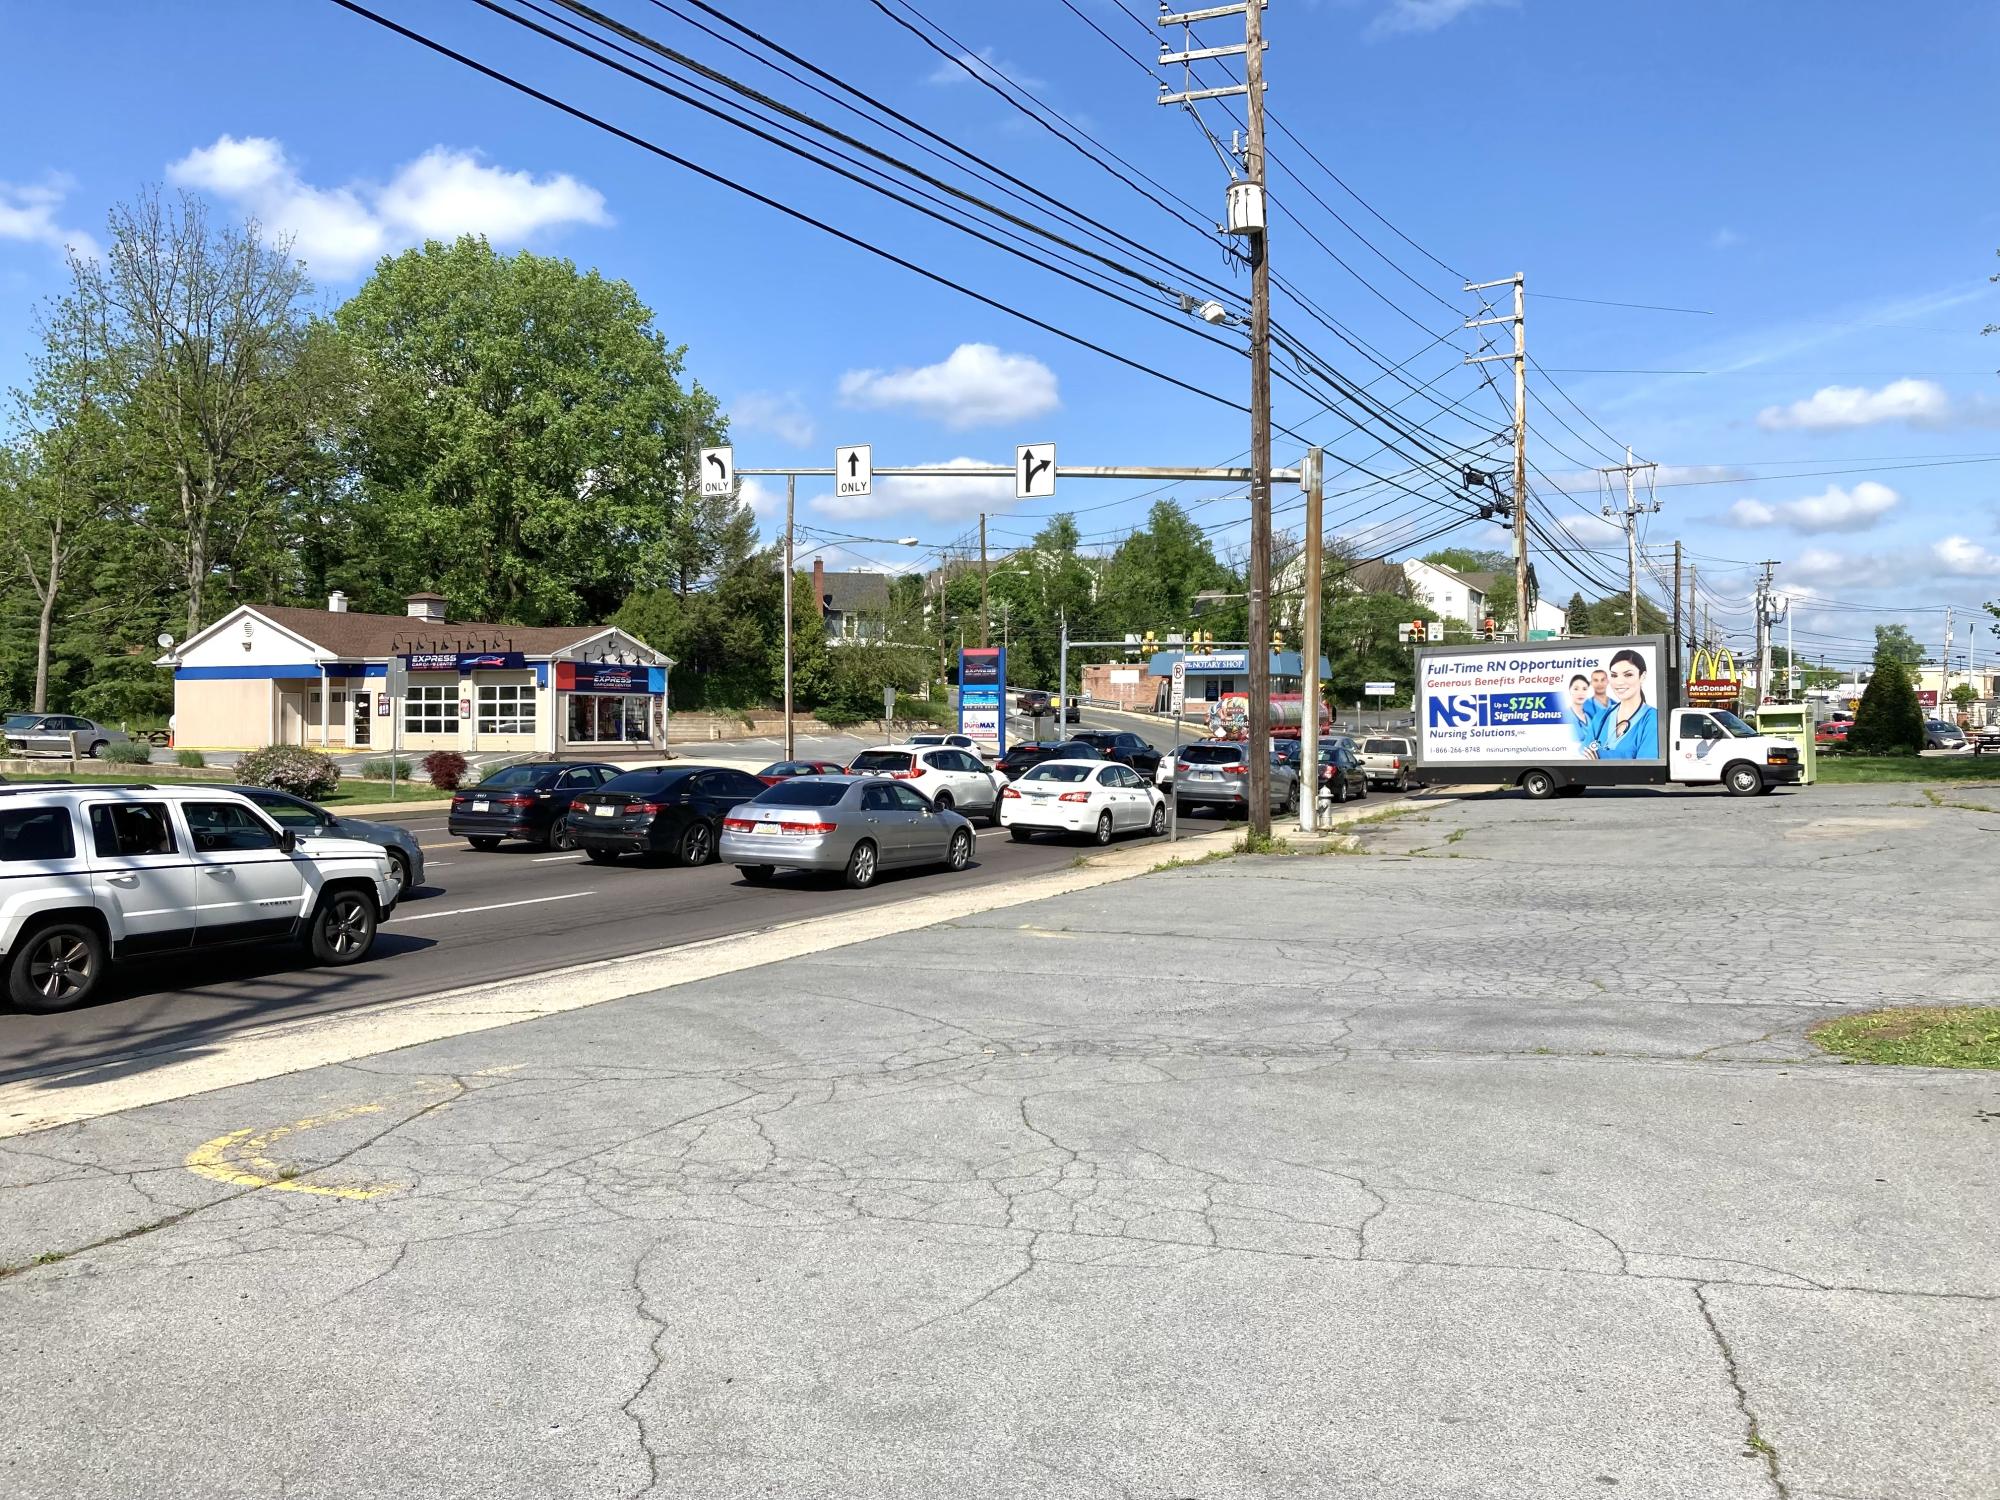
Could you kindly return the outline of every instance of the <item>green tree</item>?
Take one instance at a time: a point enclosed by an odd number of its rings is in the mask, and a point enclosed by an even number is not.
[[[1458,572],[1504,572],[1512,567],[1511,555],[1503,551],[1474,549],[1463,547],[1447,547],[1424,554],[1420,560]]]
[[[1588,608],[1594,634],[1616,636],[1630,635],[1630,600],[1627,594],[1619,593],[1601,598]],[[1639,634],[1667,634],[1671,632],[1671,619],[1642,592],[1638,602]]]
[[[1924,648],[1901,623],[1875,626],[1875,659],[1879,663],[1887,654],[1907,669],[1914,668],[1920,664],[1924,655]]]
[[[1877,627],[1878,641],[1873,673],[1861,700],[1846,745],[1855,753],[1875,755],[1914,755],[1922,750],[1926,741],[1925,714],[1917,698],[1915,686],[1902,657],[1902,644],[1892,635],[1884,635],[1885,627]]]
[[[1494,620],[1497,631],[1511,631],[1516,623],[1516,609],[1517,591],[1511,565],[1497,572],[1491,589],[1485,597],[1485,616]],[[1471,622],[1476,631],[1483,622]]]
[[[1972,684],[1961,682],[1953,686],[1950,695],[1951,701],[1962,712],[1969,710],[1979,697],[1978,691]]]
[[[361,358],[368,396],[353,450],[370,550],[348,560],[358,597],[381,606],[418,587],[437,588],[461,615],[519,623],[575,623],[605,616],[638,587],[667,587],[684,599],[748,553],[753,521],[736,500],[702,501],[696,481],[695,449],[719,441],[725,428],[714,398],[698,384],[681,385],[685,349],[669,346],[628,284],[579,271],[571,262],[529,254],[497,255],[483,238],[466,237],[386,259],[334,318]]]
[[[1152,506],[1145,526],[1126,537],[1105,566],[1099,614],[1104,629],[1114,633],[1156,631],[1162,635],[1183,628],[1193,617],[1195,595],[1205,591],[1236,591],[1237,577],[1217,559],[1206,537],[1176,502],[1161,499]],[[1205,626],[1213,619],[1218,634],[1242,629],[1240,610],[1223,609],[1203,617]]]
[[[1595,633],[1594,616],[1580,591],[1574,594],[1565,609],[1570,636],[1587,636]]]
[[[1337,579],[1328,583],[1322,610],[1324,648],[1331,669],[1327,687],[1329,699],[1337,706],[1362,700],[1367,681],[1394,681],[1399,699],[1406,699],[1414,686],[1414,649],[1399,639],[1399,628],[1420,619],[1428,623],[1439,619],[1436,612],[1410,598],[1408,591],[1365,593],[1342,587]]]

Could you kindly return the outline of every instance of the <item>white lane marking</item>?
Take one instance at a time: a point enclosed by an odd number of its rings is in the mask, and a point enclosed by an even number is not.
[[[593,890],[555,895],[435,912],[425,912],[408,916],[398,914],[390,920],[397,922],[410,922],[477,913],[578,898],[595,894]]]
[[[532,858],[530,862],[535,864],[551,862],[566,861],[574,863],[583,863],[585,858],[571,853],[554,855],[537,857]]]

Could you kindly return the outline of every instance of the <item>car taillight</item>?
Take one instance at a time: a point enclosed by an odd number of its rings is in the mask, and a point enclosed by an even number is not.
[[[896,770],[891,772],[892,779],[907,780],[919,779],[921,773],[916,770]]]
[[[730,831],[745,832],[752,831],[757,825],[755,820],[735,818],[724,818],[723,825],[724,829]]]
[[[1091,794],[1087,792],[1068,792],[1060,795],[1059,801],[1070,803],[1086,803],[1090,801]]]
[[[1391,769],[1401,770],[1402,764],[1400,757],[1392,757],[1391,764]]]
[[[462,794],[454,794],[451,799],[451,807],[455,810],[464,806],[468,799]]]
[[[778,825],[783,833],[793,835],[823,835],[835,831],[837,824],[830,822],[816,821],[814,822],[782,822]]]
[[[649,816],[655,816],[665,811],[668,804],[647,801],[649,802],[629,802],[625,809],[627,815],[637,814]]]
[[[1235,764],[1226,765],[1220,768],[1224,774],[1241,774],[1247,772],[1247,765],[1239,763]]]
[[[1002,789],[1001,796],[1004,799],[1011,798],[1018,799],[1022,796],[1018,790],[1011,786]]]
[[[524,808],[532,805],[534,799],[530,796],[523,794],[514,794],[496,799],[497,805],[502,807],[519,808]]]

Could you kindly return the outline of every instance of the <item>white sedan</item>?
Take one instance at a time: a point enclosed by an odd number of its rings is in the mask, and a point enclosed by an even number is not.
[[[1026,841],[1039,831],[1089,835],[1099,844],[1108,844],[1117,832],[1139,831],[1161,836],[1166,828],[1166,798],[1129,766],[1100,760],[1050,760],[1035,766],[1001,791],[1000,821],[1015,841]]]

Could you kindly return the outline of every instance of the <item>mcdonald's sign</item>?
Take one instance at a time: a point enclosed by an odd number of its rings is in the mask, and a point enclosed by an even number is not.
[[[1688,705],[1699,707],[1733,707],[1741,694],[1740,673],[1732,651],[1726,646],[1703,646],[1696,649],[1691,656],[1689,675],[1684,689]]]

